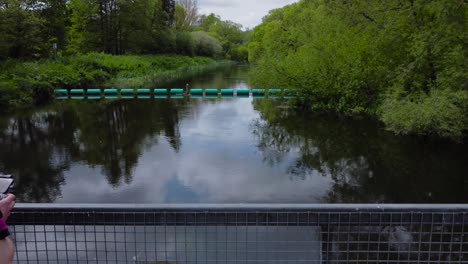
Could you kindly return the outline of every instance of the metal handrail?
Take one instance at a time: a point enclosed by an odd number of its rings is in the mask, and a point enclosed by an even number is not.
[[[18,263],[36,263],[40,261],[47,263],[76,262],[107,263],[141,263],[145,262],[168,263],[188,262],[193,263],[285,263],[380,263],[397,263],[401,260],[423,263],[463,263],[468,257],[468,237],[465,226],[468,222],[468,205],[460,204],[18,204],[12,213],[9,222],[16,240],[17,250],[16,259]]]

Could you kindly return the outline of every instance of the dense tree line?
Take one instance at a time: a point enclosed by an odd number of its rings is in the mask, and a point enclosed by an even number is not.
[[[435,134],[440,136],[458,138],[466,136],[468,128],[468,72],[466,60],[467,56],[467,15],[466,0],[391,0],[387,1],[355,0],[303,0],[297,3],[272,11],[254,31],[249,46],[249,62],[259,65],[253,76],[255,84],[267,87],[295,87],[303,96],[302,104],[315,110],[336,111],[348,114],[367,113],[379,117],[389,129],[399,133]]]
[[[130,1],[114,0],[1,0],[0,8],[0,59],[12,58],[16,59],[21,58],[33,59],[42,58],[50,58],[53,52],[52,45],[56,43],[61,54],[70,55],[79,53],[100,52],[117,55],[126,54],[154,54],[169,53],[185,55],[199,55],[230,58],[232,53],[237,53],[233,57],[238,59],[238,49],[247,41],[241,25],[228,21],[223,21],[220,17],[213,14],[206,16],[198,15],[197,0],[134,0]],[[247,53],[243,52],[243,59],[247,60]]]

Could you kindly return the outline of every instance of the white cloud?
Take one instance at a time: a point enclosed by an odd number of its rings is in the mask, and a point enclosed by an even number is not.
[[[221,16],[222,20],[230,20],[234,22],[242,24],[244,27],[252,28],[261,23],[262,18],[267,15],[270,10],[282,7],[292,3],[297,2],[297,0],[258,0],[254,1],[250,0],[198,0],[199,8],[199,12],[202,14],[207,14],[214,13]]]

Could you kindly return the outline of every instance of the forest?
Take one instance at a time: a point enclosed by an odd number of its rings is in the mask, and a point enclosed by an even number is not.
[[[196,73],[207,67],[211,68],[227,61],[247,61],[247,44],[250,34],[250,30],[244,30],[240,24],[226,20],[215,14],[199,14],[197,0],[134,0],[130,1],[108,0],[1,0],[0,8],[0,111],[23,106],[29,106],[50,101],[54,88],[86,88],[99,85],[112,85],[118,88],[125,86],[135,88],[165,80],[167,76],[180,77],[180,72],[186,75],[190,72]]]
[[[129,54],[167,54],[192,55],[219,57],[238,60],[247,60],[247,52],[245,43],[248,39],[248,32],[244,32],[241,25],[233,22],[223,20],[215,14],[204,15],[198,14],[197,0],[134,0],[130,1],[104,0],[2,0],[0,6],[0,60],[11,58],[17,59],[24,58],[34,59],[49,58],[53,56],[53,44],[57,45],[58,51],[61,55],[71,55],[79,53],[100,52],[116,55]]]
[[[251,76],[254,84],[260,87],[284,87],[293,88],[302,95],[296,104],[308,110],[340,113],[346,115],[371,115],[383,122],[385,128],[399,134],[414,134],[450,138],[458,140],[466,137],[468,129],[468,109],[467,26],[468,21],[466,1],[460,0],[400,0],[378,1],[346,0],[302,0],[297,3],[272,11],[263,19],[263,23],[254,29],[249,47],[249,62],[256,66]]]

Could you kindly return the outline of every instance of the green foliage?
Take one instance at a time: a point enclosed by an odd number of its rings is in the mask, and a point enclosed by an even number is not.
[[[218,16],[214,14],[207,15],[201,16],[198,29],[199,31],[203,31],[216,38],[219,40],[222,46],[225,57],[232,59],[241,61],[245,61],[244,55],[245,51],[244,49],[239,50],[239,47],[247,43],[250,39],[250,31],[243,31],[241,25],[228,20],[227,21],[223,20]]]
[[[466,106],[449,98],[466,98],[468,73],[465,59],[467,54],[466,15],[466,4],[462,1],[439,0],[423,1],[366,1],[354,0],[348,1],[326,0],[303,1],[272,11],[254,31],[249,46],[249,61],[257,66],[252,75],[253,85],[261,87],[286,87],[298,90],[304,99],[300,102],[315,110],[335,111],[347,114],[366,113],[379,116],[389,129],[399,133],[435,134],[445,137],[459,137],[468,130],[464,118],[468,114]],[[441,102],[438,108],[428,109],[429,105],[437,100]]]
[[[43,59],[52,57],[53,53],[52,44],[57,44],[59,55],[69,56],[94,52],[103,52],[107,54],[121,55],[126,54],[175,54],[193,56],[197,47],[200,54],[210,54],[207,56],[220,56],[231,57],[231,53],[236,53],[236,48],[244,44],[248,39],[248,34],[243,33],[240,25],[230,21],[225,21],[215,14],[199,17],[198,12],[197,1],[191,0],[170,0],[139,0],[127,1],[105,0],[45,0],[40,2],[21,0],[5,0],[0,3],[0,60],[11,58]],[[219,52],[218,45],[214,40],[198,34],[195,40],[191,39],[190,32],[195,30],[197,25],[211,36],[217,38],[224,52]]]
[[[4,62],[0,67],[0,108],[5,109],[24,105],[37,104],[49,101],[53,96],[53,88],[85,88],[95,86],[111,86],[119,88],[131,87],[138,88],[148,85],[158,85],[182,76],[202,71],[207,67],[212,67],[221,63],[209,58],[201,57],[166,56],[114,56],[101,53],[91,53],[89,54],[62,58],[57,64],[47,60],[20,63],[13,61]]]
[[[196,32],[191,32],[191,36],[193,40],[195,53],[200,56],[210,56],[217,57],[221,55],[223,51],[223,49],[219,40],[214,37],[210,36],[208,33],[200,31]]]
[[[193,56],[195,51],[193,50],[195,49],[194,42],[190,34],[186,32],[176,33],[175,45],[176,49],[175,52],[182,55]]]
[[[468,128],[468,119],[466,115],[468,108],[468,97],[466,92],[459,91],[457,92],[439,91],[435,90],[427,94],[423,93],[415,94],[410,97],[401,98],[395,95],[390,96],[383,102],[382,109],[381,120],[386,124],[388,129],[399,134],[412,134],[414,133],[426,135],[436,135],[442,137],[449,137],[455,139],[461,139]]]
[[[238,46],[231,49],[231,55],[230,59],[234,61],[244,62],[248,62],[248,48],[245,46]]]
[[[47,41],[42,34],[44,30],[44,26],[45,20],[36,13],[34,12],[29,12],[25,10],[23,1],[9,0],[2,4],[9,8],[0,8],[0,59],[9,57],[14,58],[35,58],[43,56],[48,46]]]

